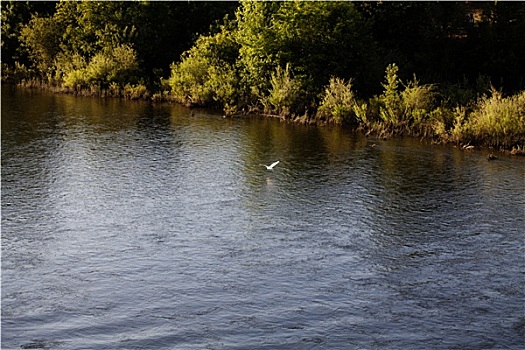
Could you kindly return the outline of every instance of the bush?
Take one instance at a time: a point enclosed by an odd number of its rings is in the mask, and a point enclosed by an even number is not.
[[[204,85],[208,78],[208,68],[210,64],[209,60],[204,57],[197,55],[187,54],[179,64],[172,65],[171,70],[171,75],[169,79],[169,83],[173,94],[177,102],[187,105],[203,105],[211,101],[211,92],[204,89]]]
[[[386,122],[388,124],[398,124],[401,119],[402,113],[402,99],[398,89],[400,82],[401,82],[397,75],[398,71],[398,67],[394,64],[390,64],[386,69],[386,73],[385,78],[386,82],[382,84],[384,90],[383,94],[379,98],[380,106],[379,115],[382,121]]]
[[[68,88],[77,89],[82,87],[87,86],[87,81],[86,74],[85,70],[74,70],[67,73],[67,74],[63,79],[63,86]]]
[[[398,88],[402,82],[398,77],[398,67],[394,64],[387,66],[385,78],[386,82],[382,84],[384,88],[383,94],[376,98],[379,108],[379,117],[385,128],[398,131],[403,128],[412,133],[418,134],[421,130],[427,135],[429,126],[428,123],[432,109],[435,103],[436,97],[435,89],[434,85],[421,85],[414,75],[414,80],[405,85],[402,91]]]
[[[471,132],[472,136],[477,142],[481,142],[493,146],[501,146],[508,148],[525,145],[525,90],[513,96],[503,98],[501,93],[493,89],[490,97],[486,96],[480,100],[470,116]]]
[[[106,88],[115,83],[121,86],[127,83],[133,83],[138,72],[138,64],[135,50],[128,45],[121,45],[111,50],[108,49],[98,52],[88,62],[79,54],[68,56],[61,54],[56,57],[54,63],[56,67],[55,72],[55,79],[61,81],[63,86],[70,88],[77,89],[81,87],[88,87],[96,85]]]
[[[233,68],[229,64],[225,64],[222,66],[210,66],[208,71],[209,75],[209,79],[204,85],[212,92],[211,95],[215,105],[218,105],[223,108],[224,112],[229,115],[237,112],[238,90],[238,80],[237,75]]]
[[[452,127],[450,133],[450,139],[446,141],[451,141],[457,143],[463,143],[468,144],[472,141],[469,138],[470,130],[469,132],[470,127],[467,121],[467,112],[466,108],[462,107],[456,107],[453,112],[454,118]]]
[[[196,44],[182,56],[181,62],[172,65],[170,77],[168,81],[173,98],[178,102],[187,105],[214,105],[221,108],[230,109],[238,105],[239,87],[237,75],[234,64],[238,46],[233,40],[230,33],[222,27],[222,31],[210,36],[202,36],[198,38]]]
[[[2,62],[1,63],[1,78],[2,82],[18,83],[22,81],[22,79],[28,78],[30,73],[29,69],[24,65],[15,60],[14,66],[10,66]]]
[[[61,82],[63,87],[72,88],[76,88],[80,86],[87,86],[87,76],[86,71],[87,63],[85,59],[79,54],[68,55],[61,53],[54,58],[55,74],[55,80]]]
[[[124,87],[124,91],[123,93],[125,98],[130,99],[135,99],[146,98],[147,96],[148,91],[146,87],[142,84],[136,84],[134,85],[130,84],[126,84]]]
[[[329,122],[335,122],[336,124],[351,123],[355,124],[357,121],[355,110],[363,107],[358,106],[352,89],[351,81],[345,82],[344,80],[336,77],[332,77],[322,96],[319,108],[316,116]],[[361,113],[357,112],[361,117],[362,119]]]
[[[100,84],[107,87],[111,82],[116,82],[122,84],[132,81],[138,70],[138,64],[135,50],[128,45],[124,44],[125,45],[120,45],[113,49],[107,49],[97,53],[90,61],[86,68],[87,82],[93,84]]]
[[[272,73],[270,81],[271,85],[268,96],[264,98],[262,102],[266,111],[272,113],[284,116],[289,116],[294,113],[298,112],[302,103],[300,96],[301,86],[300,82],[292,76],[290,66],[288,63],[284,70],[278,65],[274,73]]]
[[[428,113],[433,107],[435,99],[435,94],[434,85],[419,85],[419,82],[414,75],[414,80],[406,85],[404,90],[401,94],[401,98],[404,109],[403,113],[408,116],[408,115],[412,115],[415,113]]]

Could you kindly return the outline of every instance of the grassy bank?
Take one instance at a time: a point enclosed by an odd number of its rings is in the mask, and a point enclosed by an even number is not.
[[[247,104],[242,100],[235,100],[232,96],[244,96],[246,91],[238,91],[232,82],[228,82],[229,99],[226,103],[218,92],[220,88],[214,89],[207,85],[214,81],[218,82],[223,81],[212,72],[201,70],[199,79],[188,73],[192,67],[190,58],[182,65],[174,67],[170,81],[172,89],[170,95],[174,100],[189,105],[209,105],[222,107],[226,114],[241,111],[275,116],[300,123],[321,124],[338,124],[361,129],[367,134],[381,137],[402,136],[413,136],[432,139],[435,143],[454,143],[461,146],[481,146],[504,150],[512,150],[517,154],[522,154],[525,144],[525,91],[506,97],[499,91],[492,87],[489,80],[480,76],[476,86],[469,87],[463,83],[444,86],[438,86],[434,84],[420,84],[415,75],[411,81],[403,82],[398,76],[398,67],[394,63],[387,67],[382,85],[383,92],[368,99],[360,99],[350,80],[332,77],[319,95],[306,104],[302,81],[294,77],[288,65],[284,68],[278,67],[271,76],[269,90]],[[191,84],[183,84],[187,79],[189,74]]]
[[[508,150],[522,150],[525,144],[524,123],[523,31],[525,23],[525,6],[517,2],[472,3],[304,1],[243,1],[237,2],[55,2],[2,2],[2,81],[12,81],[24,87],[79,95],[176,102],[189,106],[204,106],[223,110],[226,115],[257,113],[299,123],[346,125],[380,137],[409,135],[467,147],[476,145]]]
[[[247,108],[233,104],[223,106],[214,99],[191,101],[183,98],[166,83],[162,91],[150,91],[142,84],[133,85],[128,83],[123,86],[113,83],[108,87],[79,85],[75,87],[67,86],[58,82],[46,83],[39,79],[28,79],[19,74],[17,85],[22,88],[105,98],[121,98],[133,100],[139,99],[160,102],[181,103],[187,106],[204,106],[222,108],[225,113],[230,115],[257,114],[280,118],[291,122],[321,125],[336,124],[361,130],[368,135],[383,138],[398,136],[408,136],[428,139],[435,143],[452,143],[465,148],[472,146],[488,147],[518,155],[525,155],[525,91],[506,97],[499,91],[485,87],[485,93],[477,93],[462,89],[462,95],[472,96],[463,106],[456,103],[461,98],[456,95],[447,96],[436,85],[422,84],[415,78],[407,82],[401,81],[397,74],[398,68],[394,64],[387,67],[383,85],[383,92],[366,100],[358,98],[351,82],[333,76],[319,97],[317,105],[311,104],[311,109],[299,114],[294,112],[296,105],[301,103],[300,85],[291,75],[288,68],[277,70],[272,77],[270,93],[262,98],[259,104],[254,104]],[[199,86],[195,84],[190,89],[198,90]],[[17,79],[10,79],[11,84]],[[210,88],[209,93],[215,91]]]
[[[421,85],[417,79],[404,83],[397,77],[397,65],[389,65],[386,71],[383,93],[365,101],[356,98],[350,83],[333,77],[322,95],[320,105],[314,117],[317,120],[342,124],[350,124],[362,129],[367,133],[386,137],[394,135],[407,135],[428,138],[441,143],[454,143],[465,146],[472,145],[491,147],[504,150],[512,150],[516,153],[522,153],[525,143],[525,91],[506,97],[494,88],[488,89],[463,105],[451,105],[450,100],[457,100],[457,96],[445,96],[436,85]]]

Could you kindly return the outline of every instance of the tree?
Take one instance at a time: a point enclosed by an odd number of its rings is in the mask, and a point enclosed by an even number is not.
[[[33,17],[29,23],[21,29],[20,38],[22,42],[22,46],[26,48],[29,57],[37,71],[44,77],[52,74],[54,63],[54,58],[60,53],[60,45],[61,29],[59,24],[50,17]]]
[[[40,1],[36,2],[32,1],[3,1],[0,3],[1,9],[0,13],[1,17],[1,41],[2,63],[13,66],[16,62],[25,65],[29,65],[29,59],[26,52],[21,47],[20,37],[23,26],[31,20],[32,16],[37,14],[46,15],[51,14],[54,10],[55,6],[55,2]]]
[[[273,37],[277,39],[277,55],[281,65],[291,62],[295,68],[295,74],[305,80],[305,85],[311,94],[318,94],[322,86],[327,83],[331,76],[336,76],[347,79],[353,78],[364,84],[357,84],[358,89],[364,86],[371,74],[379,76],[381,68],[375,65],[376,49],[374,41],[370,34],[371,30],[370,23],[357,11],[353,3],[340,1],[330,2],[312,2],[295,1],[282,3],[271,28],[274,33]]]
[[[307,100],[316,99],[324,84],[334,75],[345,78],[358,77],[361,82],[369,82],[370,72],[380,77],[375,58],[376,51],[373,38],[369,35],[370,24],[364,19],[351,2],[305,2],[301,1],[267,2],[246,1],[241,3],[236,13],[237,27],[235,38],[240,46],[238,65],[244,90],[250,91],[254,99],[262,99],[269,93],[271,77],[278,67],[284,68],[288,63],[292,66],[294,78],[300,80],[305,92],[302,97]]]

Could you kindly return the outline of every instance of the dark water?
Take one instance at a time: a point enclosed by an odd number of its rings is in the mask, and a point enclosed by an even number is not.
[[[429,146],[414,140],[372,140],[338,128],[293,126],[262,118],[224,119],[219,115],[172,106],[156,106],[144,103],[25,93],[2,89],[2,349],[522,349],[525,344],[525,160],[504,156],[489,162],[484,151],[464,152],[451,147]],[[273,172],[259,165],[281,160]]]

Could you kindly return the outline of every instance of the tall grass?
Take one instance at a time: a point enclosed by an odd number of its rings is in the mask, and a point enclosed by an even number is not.
[[[362,124],[363,128],[371,132],[383,135],[393,134],[434,135],[433,123],[440,126],[441,130],[445,128],[442,111],[433,111],[436,101],[437,94],[434,85],[421,85],[415,76],[413,80],[405,84],[398,78],[398,65],[392,64],[386,68],[385,81],[382,85],[384,90],[382,94],[374,97],[363,103],[355,104],[353,110],[357,120]]]
[[[493,89],[491,96],[485,96],[480,100],[471,114],[469,120],[469,126],[467,132],[476,142],[499,147],[507,148],[525,146],[525,90],[513,96],[504,98],[500,92]]]

